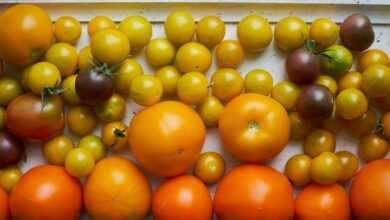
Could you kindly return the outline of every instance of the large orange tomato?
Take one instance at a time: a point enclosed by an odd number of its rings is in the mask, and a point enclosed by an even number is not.
[[[357,220],[386,220],[390,219],[390,160],[386,159],[377,160],[367,164],[359,171],[352,182],[350,199],[353,213]]]
[[[46,12],[37,6],[28,4],[19,4],[9,8],[0,16],[0,52],[3,58],[7,63],[18,66],[25,66],[38,60],[45,52],[49,47],[53,41],[52,21]]]
[[[248,93],[239,96],[230,101],[225,108],[219,119],[219,134],[225,148],[237,158],[244,161],[253,162],[262,162],[271,159],[284,149],[289,139],[289,118],[285,109],[276,101],[269,97],[257,94]]]
[[[31,169],[25,174],[22,177],[16,185],[10,196],[10,207],[13,219],[20,220],[78,220],[80,216],[82,205],[82,188],[79,180],[69,175],[63,167],[51,165],[42,165]]]
[[[238,166],[222,179],[216,190],[214,201],[214,208],[219,220],[292,220],[294,216],[294,206],[293,189],[288,179],[277,171],[268,167],[248,164]]]
[[[118,156],[106,158],[97,163],[93,171],[88,178],[84,187],[84,201],[85,207],[89,215],[95,220],[136,220],[145,219],[151,204],[151,189],[147,179],[137,167],[127,159]]]
[[[9,220],[10,218],[9,204],[8,197],[7,193],[2,189],[0,187],[0,220]]]
[[[152,208],[154,220],[208,220],[212,219],[212,201],[207,188],[200,180],[193,176],[185,175],[166,180],[156,190],[153,196]]]
[[[136,158],[146,169],[154,174],[161,176],[175,176],[183,173],[195,163],[199,157],[205,138],[206,129],[200,116],[190,107],[182,103],[175,101],[165,101],[154,105],[145,109],[134,116],[128,129],[128,141],[133,153]]]
[[[350,220],[351,214],[349,200],[348,196],[343,187],[337,184],[327,185],[311,184],[303,189],[299,194],[296,200],[296,215],[297,219],[302,220]]]

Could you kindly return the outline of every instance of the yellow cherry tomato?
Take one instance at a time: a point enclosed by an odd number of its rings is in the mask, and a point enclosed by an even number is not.
[[[130,92],[130,96],[134,101],[136,103],[143,106],[149,106],[154,104],[160,101],[163,94],[163,86],[161,82],[157,77],[150,75],[139,75],[141,76],[137,76],[131,81]]]
[[[362,75],[362,87],[363,91],[368,95],[366,96],[377,98],[386,96],[390,91],[390,68],[387,66],[380,64],[373,64],[371,65],[365,69]]]
[[[228,68],[221,68],[223,69],[218,69],[212,76],[211,80],[212,94],[221,100],[221,101],[226,102],[230,100],[241,93],[243,89],[244,81],[239,72],[234,69]]]
[[[103,103],[103,104],[99,105],[95,108],[96,114],[100,121],[104,122],[105,123],[109,122],[114,121],[122,120],[125,114],[126,110],[126,102],[124,98],[118,94],[113,94],[110,98]]]
[[[22,87],[18,81],[10,77],[6,76],[7,77],[1,77],[0,80],[0,104],[1,106],[5,106],[15,98],[23,93],[23,91]]]
[[[306,154],[312,157],[316,157],[317,156],[323,152],[334,152],[336,145],[336,140],[333,134],[330,132],[326,130],[322,129],[316,129],[314,130],[308,134],[304,141],[303,146],[305,154]]]
[[[124,33],[126,33],[125,34],[129,40],[131,47],[132,51],[138,51],[144,47],[148,44],[152,36],[152,26],[151,24],[145,17],[141,16],[128,16],[120,23],[118,29]]]
[[[77,76],[78,75],[72,75],[65,78],[65,79],[62,83],[61,87],[63,90],[62,96],[66,102],[67,103],[71,105],[77,105],[81,103],[81,101],[75,89],[75,83]]]
[[[365,136],[361,137],[358,144],[359,154],[360,157],[363,161],[368,162],[384,158],[389,150],[389,145],[386,139],[383,138],[376,134],[372,133]]]
[[[195,42],[191,42],[185,44],[180,47],[176,55],[176,59],[175,62],[176,66],[180,72],[184,73],[193,72],[193,71],[198,72],[205,73],[209,68],[211,64],[211,54],[208,48],[201,44]]]
[[[38,95],[41,95],[44,89],[48,87],[55,87],[61,84],[61,74],[58,69],[54,64],[47,62],[40,62],[35,64],[34,64],[29,72],[28,77],[28,85],[30,90],[34,93]]]
[[[178,71],[176,67],[172,66],[166,66],[157,70],[157,73],[156,71],[155,76],[162,82],[163,88],[164,92],[163,90],[164,95],[169,96],[175,95],[177,90],[177,83],[181,76],[180,72]]]
[[[188,11],[175,11],[171,13],[170,13],[166,20],[164,24],[164,28],[167,39],[175,45],[178,46],[191,41],[195,32],[196,25],[192,16]]]
[[[216,49],[216,54],[217,64],[221,67],[232,68],[236,68],[243,62],[244,56],[244,51],[239,41],[235,40],[225,40],[218,44],[218,45]]]
[[[91,48],[88,46],[86,47],[85,47],[80,50],[77,63],[78,63],[78,66],[80,73],[84,73],[91,69],[94,65],[94,59],[91,52]]]
[[[93,110],[88,106],[74,106],[69,109],[67,116],[67,123],[69,128],[72,133],[78,136],[84,136],[89,134],[93,132],[93,131],[96,127],[97,123],[97,118]]]
[[[296,16],[288,16],[279,21],[276,25],[275,30],[275,37],[276,45],[282,50],[288,52],[300,47],[303,45],[308,37],[308,28],[305,22],[300,18]]]
[[[289,110],[295,107],[296,103],[297,100],[300,94],[300,90],[298,86],[291,82],[286,80],[285,80],[278,82],[273,88],[271,92],[271,96],[281,104],[288,110]]]
[[[257,15],[248,15],[242,19],[239,23],[237,27],[237,34],[242,46],[247,50],[251,52],[259,52],[266,48],[270,44],[272,40],[272,30],[270,25],[268,21],[264,17]]]
[[[338,85],[340,91],[349,88],[353,88],[360,89],[362,85],[362,74],[358,72],[354,71],[351,71],[346,74],[339,80]]]
[[[217,182],[223,177],[225,170],[225,162],[223,157],[219,154],[215,152],[204,152],[206,153],[202,153],[195,165],[194,172],[195,176],[196,176],[201,180],[207,184],[211,185]]]
[[[273,86],[273,79],[270,73],[267,71],[263,69],[255,69],[247,73],[244,84],[245,86],[245,91],[249,93],[256,93],[264,95],[268,95],[271,93]]]
[[[389,59],[388,55],[383,50],[377,49],[372,49],[364,52],[358,57],[358,66],[360,71],[364,71],[367,67],[373,64],[381,64],[387,66],[388,66],[390,62]]]
[[[163,38],[152,39],[151,41],[146,48],[146,49],[145,53],[147,62],[154,67],[160,67],[171,64],[174,61],[175,57],[175,48],[167,39]]]
[[[79,21],[75,18],[71,16],[60,16],[62,17],[58,18],[54,25],[54,34],[57,41],[72,44],[76,44],[79,39],[81,35],[81,25]]]
[[[339,36],[339,28],[337,24],[330,20],[331,19],[321,17],[314,20],[311,25],[309,35],[311,40],[314,40],[318,48],[326,48],[334,44],[337,40]]]
[[[88,33],[91,38],[95,33],[96,33],[101,30],[112,28],[115,28],[116,26],[112,19],[108,17],[104,16],[97,16],[93,18],[92,18],[88,24]]]
[[[364,93],[357,89],[353,88],[349,88],[341,91],[336,98],[336,111],[338,115],[344,119],[349,120],[357,119],[358,118],[362,116],[368,109],[368,102],[366,97]]]
[[[224,107],[220,100],[214,96],[208,96],[206,100],[200,105],[198,106],[197,110],[199,114],[204,122],[206,126],[211,127],[216,126],[218,123],[219,118],[224,108]]]
[[[377,125],[378,122],[377,117],[377,113],[376,111],[372,109],[367,109],[369,110],[360,117],[356,119],[347,121],[348,130],[354,135],[357,137],[362,137],[360,136],[366,135],[370,133],[374,130]]]
[[[61,73],[62,77],[65,77],[74,74],[77,68],[78,56],[76,49],[71,45],[67,43],[56,43],[51,46],[46,52],[45,56],[45,60],[55,65]]]
[[[339,157],[342,166],[342,170],[340,176],[339,175],[339,180],[340,182],[344,182],[348,181],[354,176],[357,171],[359,167],[359,160],[355,155],[350,152],[346,151],[340,151],[335,154]]]
[[[335,134],[342,130],[345,124],[346,124],[346,120],[345,120],[339,116],[336,112],[335,106],[334,108],[331,116],[325,119],[320,120],[318,121],[317,119],[317,122],[320,122],[320,127]]]
[[[310,170],[312,180],[320,184],[332,184],[337,182],[338,181],[343,169],[342,164],[339,158],[335,153],[329,152],[323,152],[318,156],[312,159]]]
[[[383,135],[388,139],[390,139],[390,112],[386,112],[382,115],[381,122],[383,125]],[[375,113],[377,112],[372,112]],[[376,120],[376,117],[375,118]]]
[[[204,74],[197,72],[191,72],[184,74],[179,80],[177,86],[177,93],[180,100],[187,104],[192,105],[199,105],[205,101],[208,96],[208,81]]]
[[[65,167],[69,174],[76,177],[81,177],[86,176],[91,173],[95,165],[95,162],[93,156],[88,150],[81,148],[73,148],[68,154],[66,158],[65,165]]]
[[[111,149],[116,152],[119,152],[124,150],[128,148],[127,139],[127,128],[125,124],[123,122],[119,121],[114,121],[116,122],[111,122],[104,125],[101,131],[101,136],[103,144],[104,144],[107,149]]]
[[[81,139],[78,145],[78,148],[85,149],[90,152],[93,156],[94,160],[97,161],[101,160],[105,155],[106,154],[106,150],[101,138],[95,135],[87,135]]]
[[[310,169],[311,165],[311,157],[308,156],[304,154],[297,154],[299,155],[295,155],[288,160],[286,164],[284,169],[284,173],[295,186],[301,187],[306,185],[310,183],[311,181]]]
[[[42,154],[43,152],[44,157],[50,164],[59,165],[64,165],[67,154],[74,148],[74,145],[72,141],[69,137],[61,135],[54,138],[45,143],[42,149]]]
[[[291,112],[289,113],[290,123],[290,135],[291,139],[296,140],[300,140],[304,138],[312,131],[313,127],[312,123],[306,119],[302,118],[297,112]]]
[[[327,75],[321,75],[315,80],[315,84],[321,85],[327,87],[334,95],[336,94],[338,90],[338,86],[336,80],[333,78]]]
[[[4,189],[6,191],[10,193],[14,187],[20,179],[22,177],[22,173],[20,169],[16,167],[12,166],[5,169],[0,172],[0,187]]]
[[[2,107],[0,107],[0,130],[1,132],[4,128],[6,124],[6,110]]]
[[[119,68],[114,75],[114,82],[115,90],[122,95],[126,96],[129,95],[130,86],[131,82],[136,76],[143,75],[143,70],[140,64],[134,59],[127,59],[122,62],[122,63]]]
[[[196,36],[198,41],[208,47],[211,48],[213,47],[222,41],[225,35],[225,24],[219,17],[215,16],[205,16],[198,22],[196,30]]]

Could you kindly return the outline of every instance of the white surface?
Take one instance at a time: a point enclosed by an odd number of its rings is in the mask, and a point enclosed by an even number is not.
[[[190,7],[185,5],[181,6],[176,6],[173,8],[188,9],[193,13],[197,20],[204,15],[220,15],[225,20],[230,21],[226,25],[227,29],[225,39],[236,39],[236,22],[249,13],[258,13],[263,15],[272,21],[276,21],[282,17],[292,14],[301,15],[308,23],[315,18],[321,16],[329,17],[336,21],[342,21],[346,15],[356,11],[363,11],[370,15],[371,19],[376,23],[375,27],[376,39],[372,48],[381,48],[390,54],[390,25],[377,23],[390,23],[390,16],[388,16],[389,7],[385,6],[377,7],[364,7],[342,6],[343,7],[319,6],[290,6],[280,5],[276,6],[268,5],[255,5],[252,7],[243,5],[239,7],[232,7],[226,6],[216,7],[212,7],[205,5],[197,4]],[[110,16],[118,21],[128,15],[135,14],[141,14],[153,21],[158,21],[153,24],[153,38],[164,35],[163,27],[161,22],[170,10],[168,6],[161,5],[159,6],[149,4],[147,8],[142,5],[129,5],[125,6],[110,4],[109,7],[101,5],[83,5],[79,6],[75,5],[44,5],[43,7],[47,9],[54,19],[60,15],[72,15],[84,21],[89,19],[97,14]],[[257,68],[263,68],[269,70],[274,78],[274,82],[278,82],[286,77],[284,66],[284,55],[277,51],[273,43],[261,54],[247,54],[244,62],[238,69],[244,77],[249,70]],[[209,129],[203,151],[217,151],[222,153],[227,163],[227,171],[240,162],[231,157],[228,153],[224,152],[218,138],[217,129]],[[282,172],[286,160],[293,155],[302,152],[301,143],[295,142],[290,142],[283,152],[268,163],[271,166]],[[41,154],[39,144],[32,144],[32,147],[27,148],[28,154],[27,161],[21,165],[24,171],[37,164],[44,163]],[[347,150],[356,153],[356,141],[345,133],[342,133],[337,135],[337,146],[336,151],[343,150]],[[145,73],[150,74],[155,71],[149,66],[148,66],[144,58],[144,53],[134,55],[144,69]],[[130,101],[129,100],[125,122],[129,122],[133,112],[137,111],[141,108]],[[80,49],[88,44],[88,36],[85,23],[84,22],[82,36],[77,46]],[[147,175],[152,183],[154,189],[161,179]],[[208,78],[216,69],[216,64],[213,60],[212,66],[207,73]],[[215,186],[211,186],[209,192],[214,193]],[[6,5],[0,5],[0,12]],[[126,154],[127,157],[132,158],[131,154]],[[94,133],[99,134],[99,129]],[[74,138],[76,144],[78,139]],[[64,133],[68,134],[67,129]],[[309,13],[308,10],[314,10]]]

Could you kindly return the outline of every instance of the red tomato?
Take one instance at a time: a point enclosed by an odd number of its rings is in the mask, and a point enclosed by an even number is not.
[[[9,205],[8,196],[6,192],[2,189],[0,187],[0,220],[10,220],[10,214]]]

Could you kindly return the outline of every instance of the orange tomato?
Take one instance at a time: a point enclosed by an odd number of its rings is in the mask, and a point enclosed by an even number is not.
[[[170,179],[162,183],[154,192],[152,204],[153,216],[154,220],[208,220],[212,219],[212,201],[207,188],[200,180],[193,176],[185,175]]]
[[[276,101],[269,97],[252,93],[247,93],[237,97],[228,103],[220,117],[219,122],[219,133],[224,147],[237,158],[244,161],[255,162],[262,162],[271,159],[284,149],[289,139],[289,134],[290,124],[288,115],[285,109]]]
[[[25,66],[38,60],[45,52],[49,47],[53,41],[53,36],[52,23],[50,18],[46,12],[37,6],[28,4],[18,4],[7,9],[2,15],[0,19],[0,49],[2,57],[7,63],[18,66]]]
[[[174,176],[183,173],[195,163],[199,157],[205,138],[206,129],[200,116],[190,107],[180,102],[174,101],[164,101],[147,108],[135,115],[132,120],[128,129],[128,142],[135,157],[147,170],[156,175],[163,176]]]
[[[10,214],[9,205],[8,196],[6,192],[2,189],[0,187],[0,220],[10,220]]]
[[[353,213],[357,220],[386,220],[390,219],[390,192],[389,188],[390,168],[390,160],[386,159],[382,159],[369,163],[359,171],[352,182],[350,200]]]
[[[70,176],[63,167],[51,165],[42,165],[33,168],[23,175],[13,190],[10,196],[10,207],[13,219],[34,220],[78,220],[80,216],[82,205],[82,188],[79,180]]]
[[[115,156],[113,157],[106,158],[97,163],[93,171],[88,178],[84,187],[84,204],[87,211],[93,220],[135,220],[145,219],[151,204],[151,189],[147,179],[139,169],[131,162],[129,160],[122,157]]]
[[[348,196],[343,187],[337,184],[327,185],[311,184],[303,189],[299,194],[296,200],[296,218],[300,220],[326,220],[330,219],[335,220],[350,220],[351,218],[349,200]]]
[[[288,179],[277,171],[269,167],[247,164],[235,167],[231,172],[222,179],[215,192],[214,205],[214,209],[219,220],[289,220],[293,219],[294,213],[294,206],[293,189]]]

